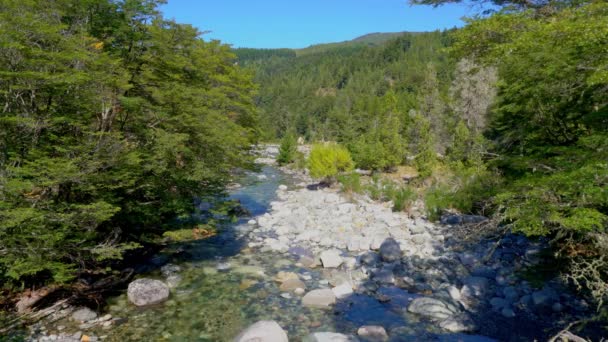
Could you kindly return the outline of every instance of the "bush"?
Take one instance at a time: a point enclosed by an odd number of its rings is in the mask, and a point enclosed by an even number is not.
[[[295,136],[292,134],[286,134],[281,141],[279,152],[277,159],[278,165],[284,165],[289,164],[295,161],[297,153],[297,142]]]
[[[409,187],[406,186],[396,189],[393,193],[392,199],[393,203],[393,211],[404,211],[408,210],[411,206],[412,202],[416,199],[416,192]]]
[[[438,220],[442,211],[446,209],[454,209],[464,213],[470,213],[474,212],[476,204],[490,200],[493,195],[497,192],[500,186],[501,178],[492,172],[480,167],[467,167],[460,163],[454,163],[449,171],[451,175],[445,179],[435,182],[425,193],[424,198],[426,210],[428,215],[431,220]]]
[[[342,186],[342,191],[348,193],[362,193],[362,186],[360,180],[360,174],[352,172],[352,173],[346,174],[338,176],[338,180]]]
[[[335,143],[328,143],[326,144],[315,144],[312,148],[308,162],[308,166],[311,176],[318,179],[324,178],[327,181],[332,182],[335,177],[340,173],[351,171],[355,168],[349,151],[345,148]]]

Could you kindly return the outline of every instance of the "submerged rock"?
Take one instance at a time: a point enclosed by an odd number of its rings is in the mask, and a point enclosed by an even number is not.
[[[143,278],[131,282],[128,287],[127,293],[129,301],[138,306],[144,306],[162,303],[169,298],[169,287],[164,283],[158,280]]]
[[[428,297],[423,297],[419,298],[415,298],[408,307],[408,311],[414,313],[433,318],[438,319],[445,319],[449,318],[455,314],[457,310],[454,306],[437,299],[432,298]]]
[[[288,342],[288,338],[286,333],[280,326],[277,322],[273,321],[259,321],[250,326],[238,335],[233,341],[236,342]]]
[[[309,307],[322,308],[326,308],[336,303],[336,297],[333,291],[329,289],[316,289],[318,290],[313,290],[307,293],[302,299],[302,305]]]
[[[360,341],[356,337],[332,332],[317,332],[311,334],[304,338],[303,342],[355,342]]]
[[[380,326],[373,326],[364,326],[360,327],[357,331],[358,336],[359,336],[370,342],[383,342],[388,340],[388,335],[384,327]]]
[[[72,318],[73,320],[78,322],[83,323],[96,319],[98,317],[97,313],[90,309],[86,307],[84,307],[77,310],[72,314]]]

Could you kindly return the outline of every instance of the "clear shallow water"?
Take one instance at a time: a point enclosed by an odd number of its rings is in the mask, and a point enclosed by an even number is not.
[[[428,340],[438,340],[436,325],[404,311],[411,294],[395,287],[382,288],[377,292],[392,297],[391,302],[383,303],[369,296],[357,294],[338,302],[334,308],[327,310],[306,308],[301,305],[300,297],[291,293],[290,298],[284,298],[274,277],[280,271],[289,271],[304,275],[307,290],[329,287],[323,280],[328,278],[328,270],[316,269],[312,270],[296,266],[296,259],[288,254],[265,253],[247,248],[246,234],[253,228],[245,222],[250,218],[244,218],[240,221],[229,226],[218,235],[209,239],[171,247],[181,252],[169,262],[180,266],[183,279],[173,291],[170,300],[158,306],[142,308],[129,304],[125,294],[110,299],[106,311],[116,318],[126,319],[122,324],[90,331],[108,341],[229,341],[250,324],[260,320],[275,320],[287,331],[291,341],[298,341],[311,332],[330,331],[354,334],[360,325],[379,324],[389,330],[395,341]],[[242,187],[231,192],[231,198],[239,200],[254,216],[261,215],[268,211],[271,201],[276,200],[276,190],[280,184],[292,185],[293,180],[271,167],[263,167],[261,174],[248,174],[240,180]],[[163,279],[159,270],[141,276]],[[221,263],[230,263],[228,271],[217,271],[217,265]],[[70,330],[80,330],[73,325]]]

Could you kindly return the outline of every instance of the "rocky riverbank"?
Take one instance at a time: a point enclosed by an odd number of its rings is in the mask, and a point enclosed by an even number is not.
[[[521,275],[525,267],[537,263],[544,241],[530,241],[523,236],[507,234],[495,239],[463,239],[463,224],[480,222],[486,218],[456,215],[445,217],[442,224],[430,222],[423,216],[392,212],[390,203],[377,203],[364,196],[344,196],[336,189],[319,187],[304,174],[289,171],[296,179],[280,185],[278,173],[267,167],[263,173],[250,175],[251,183],[238,188],[233,195],[254,214],[212,239],[179,246],[180,264],[168,264],[169,257],[158,258],[158,270],[133,282],[126,293],[110,301],[110,305],[100,314],[89,309],[63,306],[46,320],[31,327],[30,341],[159,340],[312,341],[522,341],[545,340],[569,323],[586,316],[590,309],[585,301],[575,297],[556,280],[539,285],[530,283]],[[260,162],[272,163],[276,146],[267,149]]]

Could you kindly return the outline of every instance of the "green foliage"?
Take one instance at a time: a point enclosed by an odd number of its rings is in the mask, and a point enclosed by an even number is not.
[[[331,180],[332,179],[341,173],[348,172],[354,169],[354,164],[350,155],[347,149],[335,143],[326,143],[322,144],[317,144],[313,145],[308,161],[308,168],[312,177],[319,179]]]
[[[414,162],[420,177],[424,178],[428,177],[432,174],[433,170],[437,163],[437,157],[432,133],[430,123],[427,119],[417,116],[415,120],[419,128],[418,147],[418,152],[415,157]]]
[[[338,181],[341,185],[342,191],[348,193],[361,193],[363,189],[361,182],[361,176],[355,172],[350,173],[337,176]]]
[[[501,178],[494,172],[476,165],[470,166],[466,166],[462,163],[453,163],[450,170],[444,170],[443,178],[435,182],[424,194],[425,208],[430,219],[435,220],[439,219],[443,211],[449,209],[454,209],[463,213],[473,213],[477,210],[476,205],[484,202],[491,198],[501,187]]]
[[[257,133],[257,118],[253,98],[255,88],[248,75],[234,65],[235,57],[228,47],[216,42],[204,42],[195,28],[163,19],[155,7],[163,1],[60,1],[9,0],[0,2],[0,93],[4,101],[0,121],[0,281],[9,285],[68,281],[84,270],[104,266],[104,261],[121,258],[122,252],[136,248],[144,235],[162,233],[165,223],[193,212],[193,197],[218,193],[229,179],[231,168],[249,166],[249,149]]]
[[[288,134],[283,137],[280,144],[279,153],[277,157],[277,161],[280,165],[284,165],[289,164],[295,161],[297,152],[297,141],[294,134]]]
[[[416,192],[411,188],[407,186],[405,186],[395,189],[390,199],[393,201],[393,206],[392,210],[397,212],[398,211],[407,211],[411,207],[412,203],[416,200],[417,196]]]

